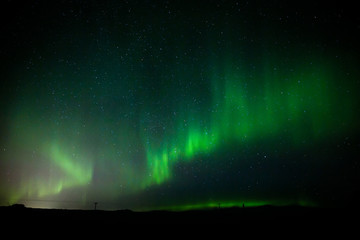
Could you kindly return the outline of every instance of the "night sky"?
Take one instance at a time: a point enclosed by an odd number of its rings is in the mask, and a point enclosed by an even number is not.
[[[358,14],[352,11],[353,6],[342,3],[324,5],[316,2],[265,1],[73,1],[8,1],[1,7],[0,94],[0,205],[23,204],[30,207],[92,209],[96,201],[99,209],[186,209],[217,206],[256,206],[260,205],[349,206],[359,199],[360,107],[360,64],[359,43],[360,24]]]

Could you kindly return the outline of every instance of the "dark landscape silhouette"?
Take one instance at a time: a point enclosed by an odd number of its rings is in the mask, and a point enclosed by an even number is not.
[[[83,210],[53,209],[27,208],[22,204],[15,204],[15,205],[4,207],[0,207],[0,215],[5,219],[15,218],[24,221],[30,221],[34,219],[41,221],[54,221],[69,224],[81,222],[82,223],[90,223],[113,224],[125,223],[132,224],[240,224],[247,221],[269,221],[269,224],[274,224],[270,220],[278,220],[283,221],[287,219],[305,220],[312,222],[320,221],[325,222],[338,221],[342,219],[350,220],[357,216],[359,212],[357,208],[353,209],[345,208],[323,208],[295,206],[280,206],[282,207],[268,205],[257,207],[241,207],[219,208],[218,207],[195,210],[181,211],[172,211],[162,210],[146,211],[118,210],[114,211],[96,210]]]

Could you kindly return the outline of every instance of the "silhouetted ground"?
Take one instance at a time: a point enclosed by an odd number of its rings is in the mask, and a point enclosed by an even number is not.
[[[2,219],[12,219],[20,223],[30,223],[36,221],[51,223],[52,221],[65,224],[84,224],[88,223],[97,224],[141,223],[148,224],[224,224],[239,224],[251,221],[255,224],[266,221],[270,224],[276,220],[285,221],[294,219],[313,223],[322,222],[340,222],[346,219],[357,219],[359,211],[346,208],[331,209],[329,208],[316,208],[292,206],[286,207],[262,206],[264,207],[231,208],[183,211],[181,212],[163,211],[136,212],[128,210],[109,211],[95,210],[73,210],[43,209],[27,208],[21,205],[17,205],[10,207],[0,207],[0,215]]]

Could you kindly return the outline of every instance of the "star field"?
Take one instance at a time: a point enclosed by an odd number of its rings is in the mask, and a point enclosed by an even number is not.
[[[0,205],[20,203],[35,207],[74,208],[93,208],[93,202],[99,202],[99,209],[188,209],[217,206],[219,202],[224,206],[253,206],[269,204],[280,205],[331,206],[350,203],[357,194],[359,166],[355,156],[359,154],[359,54],[355,46],[358,42],[359,29],[350,10],[329,5],[326,11],[316,1],[310,6],[290,4],[282,1],[251,3],[243,1],[197,1],[193,2],[173,1],[101,1],[54,3],[35,1],[19,7],[10,2],[5,8],[12,14],[2,21],[9,23],[2,27],[4,45],[1,51],[2,66],[0,136]]]

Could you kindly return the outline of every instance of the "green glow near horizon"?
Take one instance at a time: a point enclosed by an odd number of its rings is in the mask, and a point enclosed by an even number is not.
[[[88,202],[99,202],[102,208],[139,208],[187,205],[191,208],[221,204],[225,206],[268,204],[309,204],[314,203],[335,205],[349,201],[357,191],[358,163],[353,156],[359,156],[358,146],[360,135],[360,87],[359,56],[352,46],[359,42],[350,18],[339,18],[337,12],[343,8],[322,11],[316,8],[300,8],[292,15],[293,9],[285,5],[274,7],[266,1],[262,4],[244,4],[225,1],[220,4],[210,0],[203,11],[197,11],[204,6],[172,1],[138,4],[131,2],[114,1],[104,4],[82,1],[74,4],[54,5],[32,4],[32,12],[14,5],[13,19],[5,29],[6,51],[1,52],[4,62],[0,92],[2,111],[0,118],[0,205],[33,201],[37,207],[66,207],[66,202],[74,202],[73,207],[81,208]],[[50,10],[44,15],[44,9]]]
[[[181,211],[198,210],[205,209],[203,210],[222,208],[229,208],[236,207],[240,208],[257,207],[269,205],[274,206],[293,206],[312,207],[316,207],[317,205],[311,201],[299,200],[271,200],[267,201],[255,200],[239,200],[235,201],[210,201],[198,203],[189,204],[173,205],[157,207],[156,206],[155,210]],[[138,209],[138,211],[148,211],[148,209]],[[149,209],[154,211],[154,208]]]
[[[346,128],[337,127],[339,120],[334,120],[329,116],[336,115],[341,115],[341,119],[346,122],[351,122],[351,98],[343,98],[335,89],[335,80],[332,75],[324,70],[328,66],[318,66],[310,70],[304,70],[300,69],[274,76],[264,73],[263,79],[259,78],[255,84],[243,77],[241,72],[227,69],[226,73],[214,73],[210,78],[209,93],[210,98],[195,115],[184,110],[174,119],[175,123],[173,127],[169,126],[163,135],[153,137],[151,131],[141,131],[146,163],[144,169],[136,169],[127,161],[132,155],[124,155],[124,161],[122,166],[108,161],[114,169],[118,169],[119,175],[116,181],[123,183],[130,189],[126,193],[137,192],[155,185],[160,185],[173,178],[173,168],[180,162],[190,162],[198,156],[214,153],[229,144],[241,147],[242,143],[255,141],[261,138],[270,140],[280,136],[286,136],[292,140],[291,144],[301,148],[332,135],[335,128],[336,133],[341,134]],[[49,173],[47,177],[26,177],[16,191],[12,192],[10,202],[13,203],[24,197],[36,197],[41,198],[59,194],[69,189],[85,187],[92,182],[95,158],[103,158],[112,159],[115,153],[120,149],[101,146],[105,148],[89,158],[89,153],[79,149],[73,149],[69,146],[80,146],[86,139],[77,137],[72,133],[58,133],[50,138],[46,136],[42,138],[51,140],[52,144],[45,144],[40,148],[31,143],[33,136],[36,136],[38,129],[27,127],[40,125],[36,122],[30,122],[32,112],[24,111],[15,116],[14,126],[22,126],[13,130],[14,134],[14,141],[24,145],[28,144],[28,148],[38,148],[54,173]],[[64,140],[70,136],[74,136],[72,144],[66,144]],[[338,101],[348,104],[348,109],[342,109]],[[100,161],[100,167],[107,169],[108,167]],[[43,126],[49,130],[55,126]],[[23,140],[17,140],[18,136],[22,136]],[[257,204],[264,204],[259,200]]]
[[[47,178],[41,177],[28,179],[21,183],[17,192],[14,192],[9,200],[10,204],[16,203],[20,199],[24,197],[31,199],[34,198],[42,198],[58,194],[67,189],[84,186],[90,183],[92,178],[93,170],[91,163],[79,158],[75,156],[71,156],[60,149],[60,144],[54,143],[46,147],[49,149],[48,156],[50,166],[47,170]]]

